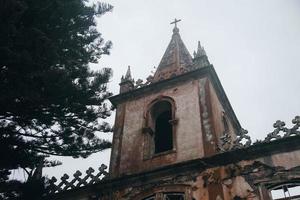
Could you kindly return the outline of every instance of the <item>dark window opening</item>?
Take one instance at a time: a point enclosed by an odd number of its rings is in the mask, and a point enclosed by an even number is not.
[[[180,193],[169,193],[164,195],[164,200],[184,200],[184,194]]]
[[[152,124],[154,135],[153,142],[154,140],[154,146],[153,151],[155,154],[167,151],[173,149],[173,125],[169,122],[173,119],[172,105],[170,102],[166,101],[163,100],[156,103],[152,106],[151,111],[151,120],[150,124]]]
[[[172,126],[169,122],[172,118],[172,114],[170,111],[166,111],[162,113],[157,117],[155,125],[155,153],[158,153],[170,150],[174,147],[173,146]]]

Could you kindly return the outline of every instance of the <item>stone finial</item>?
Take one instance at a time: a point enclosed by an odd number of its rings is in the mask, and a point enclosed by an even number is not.
[[[125,78],[125,79],[130,80],[132,80],[131,71],[130,67],[129,65],[126,73]]]
[[[134,89],[134,80],[131,75],[131,72],[130,67],[129,65],[126,73],[124,78],[124,76],[121,77],[120,89],[120,93],[128,92],[129,91],[133,89]]]
[[[201,45],[199,40],[198,43],[197,51],[194,51],[194,57],[193,59],[194,63],[194,67],[196,68],[200,68],[210,65],[210,64],[207,57],[206,53],[203,47]]]
[[[173,34],[178,34],[179,32],[179,28],[178,27],[174,27],[173,30]]]
[[[206,56],[206,53],[203,47],[201,46],[200,41],[198,41],[198,45],[197,52],[194,52],[194,58],[203,57],[201,56]]]
[[[181,19],[177,19],[175,18],[173,22],[169,23],[171,24],[175,24],[173,31],[174,34],[179,33],[179,30],[177,26],[177,23],[181,21]]]
[[[131,70],[129,65],[126,73],[124,78],[124,76],[121,77],[121,83],[124,82],[128,81],[133,82],[134,81],[131,75]]]

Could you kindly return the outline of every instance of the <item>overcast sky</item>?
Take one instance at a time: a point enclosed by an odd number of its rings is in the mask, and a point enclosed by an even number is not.
[[[263,138],[273,130],[272,124],[278,119],[285,121],[290,126],[293,117],[300,114],[300,80],[299,76],[300,58],[300,0],[252,0],[244,1],[228,0],[224,1],[206,0],[154,0],[148,1],[134,0],[106,1],[114,6],[113,12],[104,15],[98,21],[99,30],[105,39],[113,41],[113,48],[110,56],[103,57],[97,65],[93,65],[92,69],[100,69],[104,67],[111,67],[115,73],[110,84],[110,89],[114,94],[118,94],[120,77],[125,73],[128,65],[130,65],[134,79],[141,78],[145,79],[150,73],[154,66],[158,65],[171,38],[173,26],[169,24],[175,17],[183,20],[178,25],[183,40],[191,54],[196,49],[198,40],[200,40],[206,51],[210,61],[214,66],[234,110],[242,126],[249,131],[252,138]],[[104,163],[108,165],[110,150],[106,150],[102,153],[95,154],[87,159],[61,159],[65,165],[45,170],[46,175],[59,177],[64,173],[73,174],[77,169],[84,170],[91,166],[97,167]]]

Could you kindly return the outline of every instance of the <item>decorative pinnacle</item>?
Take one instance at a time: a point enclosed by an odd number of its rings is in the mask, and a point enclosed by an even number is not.
[[[130,80],[132,79],[131,74],[130,66],[129,65],[126,73],[125,78],[125,79]]]
[[[196,58],[197,57],[206,56],[206,53],[203,47],[201,46],[200,41],[198,41],[198,45],[197,52],[194,52],[194,57]]]
[[[175,18],[173,22],[169,23],[171,24],[175,24],[173,31],[173,33],[178,33],[179,31],[179,29],[177,27],[177,23],[181,21],[181,19],[177,19]]]
[[[124,78],[124,76],[122,76],[121,81],[121,82],[130,81],[132,82],[133,80],[131,74],[130,66],[129,65],[126,73]]]

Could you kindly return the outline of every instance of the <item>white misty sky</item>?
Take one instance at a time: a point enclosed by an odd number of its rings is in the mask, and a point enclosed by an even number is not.
[[[92,69],[100,69],[104,67],[111,67],[115,73],[110,84],[110,89],[114,94],[118,94],[120,77],[126,72],[127,66],[131,66],[133,76],[136,80],[140,78],[145,79],[159,62],[171,38],[173,26],[169,24],[175,17],[183,20],[178,25],[183,40],[191,54],[196,49],[198,40],[200,40],[206,51],[210,61],[214,66],[234,110],[242,126],[249,131],[252,138],[263,138],[273,130],[272,124],[278,119],[285,121],[290,126],[293,117],[300,114],[300,80],[299,76],[300,58],[300,1],[294,0],[229,0],[225,1],[207,0],[153,0],[149,1],[133,0],[120,1],[112,0],[107,2],[113,5],[114,9],[112,13],[107,13],[98,20],[98,27],[104,38],[113,42],[113,46],[110,56],[103,56],[98,65],[93,65]],[[60,177],[65,173],[72,175],[78,169],[84,171],[91,166],[97,169],[102,163],[109,164],[110,149],[103,152],[95,154],[86,159],[57,158],[65,163],[58,167],[43,170],[46,175]],[[110,119],[112,124],[114,119]]]

